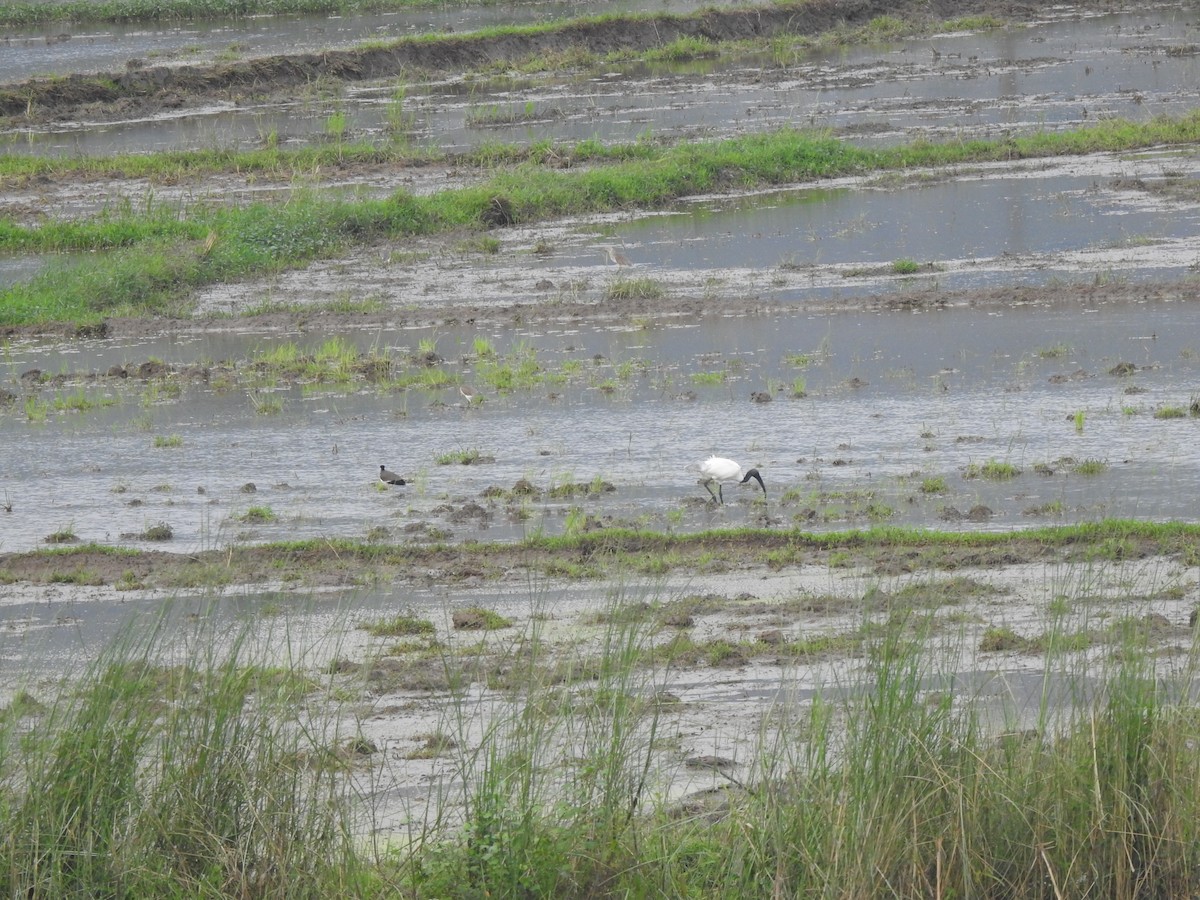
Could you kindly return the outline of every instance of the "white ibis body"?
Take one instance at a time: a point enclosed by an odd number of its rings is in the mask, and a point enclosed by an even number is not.
[[[381,464],[379,478],[384,484],[401,486],[406,484],[405,480],[400,476],[386,468],[386,466]]]
[[[752,479],[758,482],[766,497],[765,485],[758,470],[753,468],[745,470],[735,461],[727,458],[712,456],[700,463],[699,468],[701,475],[700,483],[704,485],[715,501],[723,505],[723,482],[745,484]],[[714,493],[710,485],[715,482],[718,486],[718,491]]]

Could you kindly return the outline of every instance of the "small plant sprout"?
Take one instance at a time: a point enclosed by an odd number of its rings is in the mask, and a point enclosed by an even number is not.
[[[344,138],[348,125],[348,120],[345,111],[336,111],[327,117],[325,124],[325,132],[327,136],[339,142]]]
[[[938,494],[946,492],[948,488],[945,478],[940,476],[932,476],[921,479],[920,492],[927,494]]]
[[[1085,410],[1079,410],[1074,413],[1073,419],[1075,431],[1079,434],[1083,434],[1085,421]]]
[[[586,530],[587,515],[581,507],[572,507],[567,514],[564,523],[564,534],[570,536],[581,534]]]
[[[656,300],[662,298],[665,293],[662,283],[652,278],[617,278],[607,289],[606,296],[608,300]]]
[[[251,524],[263,524],[275,521],[277,517],[276,513],[268,506],[252,506],[239,516],[239,520],[244,523]]]
[[[278,397],[271,395],[264,395],[256,391],[252,391],[249,395],[253,407],[257,415],[276,415],[282,412],[283,406],[283,401]]]
[[[1036,352],[1037,356],[1042,359],[1061,359],[1067,357],[1071,352],[1071,347],[1064,343],[1060,342],[1049,346],[1040,348]]]
[[[494,462],[494,457],[486,454],[475,448],[468,448],[442,452],[435,456],[435,464],[440,465],[470,465],[489,462]]]
[[[1013,479],[1022,473],[1020,468],[1010,463],[994,460],[989,460],[981,464],[975,463],[968,464],[964,472],[964,477],[969,479],[980,478],[996,481],[1003,481]]]
[[[1171,405],[1166,405],[1156,409],[1153,415],[1154,418],[1164,420],[1185,418],[1188,414],[1186,409],[1181,406]]]
[[[917,273],[921,266],[914,260],[907,258],[900,258],[892,262],[892,270],[894,274],[903,275],[908,275]]]
[[[1086,476],[1091,476],[1100,474],[1107,470],[1108,466],[1106,461],[1095,459],[1086,459],[1076,464],[1073,469],[1075,474]]]
[[[170,541],[173,537],[173,529],[167,522],[159,522],[149,526],[138,536],[143,540],[148,541]]]
[[[30,423],[42,423],[46,421],[49,410],[49,405],[35,396],[30,396],[25,399],[24,410],[27,418]]]
[[[402,85],[394,89],[385,111],[385,118],[388,130],[393,136],[400,135],[411,128],[415,120],[415,116],[405,110],[405,103],[407,96],[407,88]]]
[[[409,614],[399,614],[390,618],[362,623],[359,627],[365,630],[374,637],[427,636],[436,634],[436,629],[432,621]]]
[[[69,523],[48,535],[43,539],[47,543],[57,544],[64,543],[70,543],[78,540],[73,523]]]

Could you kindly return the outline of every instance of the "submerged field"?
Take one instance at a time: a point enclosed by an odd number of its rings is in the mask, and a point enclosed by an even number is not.
[[[34,6],[10,10],[13,75],[0,70],[0,364],[0,884],[14,896],[384,897],[1180,896],[1198,891],[1195,706],[1200,394],[1197,308],[1197,13],[1186,4],[1054,7],[978,4],[804,3],[593,15],[593,10],[513,11],[521,25],[475,29],[504,10],[342,9],[342,16],[155,23],[138,54],[136,27],[43,18]],[[719,505],[698,482],[697,463],[715,453],[761,470],[766,490],[725,484]],[[337,33],[336,52],[304,43]],[[407,483],[382,484],[381,464]]]

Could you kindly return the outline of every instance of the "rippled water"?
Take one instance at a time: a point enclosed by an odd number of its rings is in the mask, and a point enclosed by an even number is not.
[[[496,26],[551,21],[564,18],[641,10],[643,4],[627,0],[557,2],[452,5],[386,12],[339,15],[261,15],[248,17],[207,19],[203,21],[125,24],[107,23],[75,27],[61,22],[35,29],[15,29],[0,34],[4,62],[0,66],[0,84],[71,72],[108,72],[122,70],[130,59],[137,58],[154,65],[206,63],[225,53],[236,59],[349,48],[367,41],[393,40],[407,35],[472,31]],[[656,6],[666,11],[687,12],[702,5],[692,0],[656,0]]]
[[[1180,115],[1196,107],[1200,98],[1200,56],[1191,50],[1199,30],[1193,9],[1161,8],[1131,13],[1051,19],[1037,24],[840,50],[674,65],[613,64],[606,72],[586,76],[384,82],[353,85],[334,101],[298,96],[292,103],[230,103],[119,122],[69,122],[9,131],[7,152],[58,155],[260,146],[269,134],[284,147],[329,140],[328,119],[335,112],[345,117],[343,138],[460,151],[488,143],[585,140],[626,141],[645,136],[720,135],[783,126],[831,128],[862,142],[894,141],[918,136],[967,137],[1072,127],[1116,116],[1140,121],[1156,115]],[[276,26],[275,19],[216,26],[216,36],[164,34],[177,43],[229,41],[241,56],[286,51],[289,39],[304,47],[337,45],[351,36],[391,36],[444,25],[418,14],[415,25],[395,16],[329,23],[326,28]],[[54,71],[78,71],[86,62],[69,56],[76,38],[60,46],[10,41],[15,73],[22,52]],[[153,30],[116,43],[126,51],[145,45],[136,55],[151,52],[161,34]],[[587,6],[536,7],[513,13],[541,17],[592,10]]]
[[[21,404],[9,404],[0,419],[7,462],[0,485],[14,511],[1,517],[3,551],[36,547],[51,532],[70,526],[80,539],[140,544],[132,535],[159,521],[172,525],[175,550],[306,536],[360,536],[381,525],[403,540],[403,527],[420,522],[462,536],[510,540],[538,530],[561,532],[569,508],[656,528],[689,529],[763,521],[819,528],[884,521],[951,527],[1003,528],[1030,524],[1030,509],[1051,505],[1053,522],[1112,516],[1191,519],[1200,482],[1199,418],[1155,419],[1158,407],[1190,405],[1200,371],[1200,307],[1154,303],[1124,308],[814,315],[786,312],[621,333],[573,329],[532,338],[542,369],[557,373],[568,359],[583,362],[584,378],[510,395],[490,394],[478,409],[465,408],[455,390],[306,394],[300,387],[276,390],[282,411],[262,416],[248,393],[186,386],[176,400],[135,383],[82,388],[88,395],[110,394],[116,405],[81,413],[52,413],[44,424],[30,423]],[[730,488],[725,508],[695,502],[708,497],[688,467],[713,452],[761,468],[770,493],[764,508],[747,488]],[[598,498],[530,502],[519,522],[481,496],[488,487],[510,488],[522,477],[545,489],[568,482],[610,481],[617,489]],[[10,346],[8,389],[30,364],[54,371],[54,351]],[[165,346],[125,347],[130,359],[194,360],[203,343],[172,353]],[[963,477],[969,466],[995,460],[1023,470],[1011,482]],[[419,333],[360,335],[366,346],[412,350]],[[495,461],[471,466],[435,464],[438,454],[475,448]],[[409,487],[380,490],[374,478],[381,462],[413,479]],[[978,523],[947,522],[947,506],[964,512],[981,503],[996,514]],[[474,336],[442,329],[435,337],[449,359]],[[251,506],[269,506],[278,520],[254,526],[237,520]],[[1107,463],[1100,475],[1078,475],[1063,457]],[[487,520],[453,518],[468,500],[492,510]],[[85,346],[68,361],[76,372],[100,362]],[[46,403],[80,389],[44,387],[38,394]],[[941,477],[947,492],[923,494],[922,479]],[[1122,361],[1138,367],[1128,378],[1106,374]],[[172,434],[182,446],[156,449],[153,438]],[[807,397],[790,397],[796,378],[803,378]],[[751,392],[768,392],[773,402],[752,403]]]
[[[1194,197],[1170,198],[1170,183],[1185,185],[1200,174],[1200,154],[1190,151],[1055,159],[1022,166],[974,166],[950,173],[923,172],[908,180],[850,181],[718,202],[702,200],[681,204],[674,215],[653,216],[614,228],[607,240],[619,242],[640,271],[738,273],[740,281],[779,301],[794,302],[880,289],[893,290],[936,286],[959,289],[1078,280],[1080,275],[1133,280],[1167,280],[1190,276],[1200,255],[1200,206]],[[593,247],[532,264],[548,269],[564,264],[602,260]],[[889,267],[900,259],[934,266],[897,279]]]

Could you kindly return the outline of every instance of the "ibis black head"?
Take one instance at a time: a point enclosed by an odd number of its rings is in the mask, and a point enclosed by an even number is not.
[[[746,472],[740,483],[741,484],[745,484],[752,478],[758,482],[763,491],[765,498],[766,494],[765,485],[758,470],[753,468]]]

